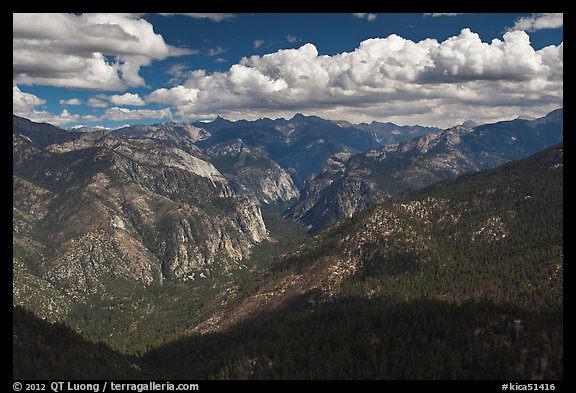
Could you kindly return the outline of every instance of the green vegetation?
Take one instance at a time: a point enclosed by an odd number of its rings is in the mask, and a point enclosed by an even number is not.
[[[308,236],[306,232],[306,227],[296,220],[284,218],[281,214],[289,207],[289,203],[278,203],[274,204],[262,204],[261,209],[262,215],[271,238],[271,241],[264,241],[260,244],[254,247],[250,260],[250,264],[254,265],[256,269],[268,268],[274,265],[278,258],[292,250],[304,239]]]
[[[113,297],[94,295],[84,303],[74,303],[64,322],[82,332],[83,336],[95,342],[105,342],[112,348],[122,353],[133,354],[142,354],[151,349],[172,341],[180,337],[222,305],[213,299],[224,299],[228,291],[237,291],[240,296],[246,296],[256,290],[258,282],[262,282],[266,277],[264,273],[266,268],[306,236],[305,228],[296,222],[282,218],[281,213],[285,205],[263,205],[262,210],[264,219],[272,240],[263,242],[253,248],[252,257],[242,263],[245,267],[236,268],[231,274],[203,278],[196,275],[194,280],[166,280],[161,284],[142,285],[129,280],[110,277],[101,280]]]
[[[490,302],[466,302],[459,306],[433,300],[421,300],[395,304],[384,301],[368,301],[360,299],[348,299],[310,311],[286,313],[250,322],[225,333],[186,338],[146,354],[143,359],[147,371],[158,378],[173,379],[535,379],[559,379],[563,378],[562,363],[562,329],[561,313],[532,314],[510,306],[497,306]]]
[[[68,327],[58,324],[52,324],[40,319],[30,312],[20,307],[14,307],[13,313],[13,380],[38,379],[52,380],[57,379],[131,379],[144,377],[137,358],[119,355],[103,344],[95,344],[87,341]]]
[[[76,327],[84,336],[95,342],[105,342],[112,348],[122,353],[141,354],[152,348],[159,346],[180,337],[192,325],[205,302],[219,293],[226,283],[217,285],[210,279],[183,282],[167,281],[162,285],[155,284],[144,287],[128,280],[110,279],[105,283],[114,295],[113,299],[92,296],[85,304],[74,304],[65,321],[68,325]]]
[[[304,273],[319,261],[348,255],[360,261],[360,268],[341,288],[336,301],[325,301],[324,305],[311,307],[306,296],[297,303],[286,303],[283,311],[246,322],[224,333],[187,338],[146,354],[144,360],[164,378],[264,379],[273,378],[317,379],[331,378],[408,379],[563,379],[563,193],[562,146],[556,146],[528,159],[508,164],[498,169],[467,176],[358,214],[352,219],[339,222],[306,241],[298,250],[281,259],[266,279],[273,280],[290,273]]]
[[[160,286],[143,287],[118,280],[105,283],[114,291],[114,299],[91,298],[84,306],[73,306],[67,322],[93,341],[104,341],[123,353],[139,354],[137,361],[145,375],[160,379],[563,379],[563,150],[560,144],[526,159],[488,171],[465,176],[360,213],[351,219],[338,222],[300,244],[295,251],[282,255],[304,237],[305,230],[281,218],[280,207],[269,206],[264,209],[268,227],[277,243],[266,242],[254,248],[252,260],[244,262],[246,268],[235,270],[233,275],[183,282],[166,281]],[[352,262],[357,269],[340,284],[335,294],[328,295],[316,287],[268,314],[262,313],[220,333],[184,337],[194,326],[220,311],[227,312],[241,306],[244,299],[256,298],[263,284],[273,286],[290,274],[327,274],[321,263],[343,260]],[[52,348],[43,353],[34,346],[32,334],[18,345],[29,345],[30,351],[12,355],[21,376],[59,377]],[[79,360],[66,351],[63,364]],[[50,375],[37,371],[46,361]],[[28,372],[23,365],[33,361],[34,366]],[[14,324],[23,323],[18,310]],[[48,342],[61,340],[58,332]]]
[[[527,159],[507,164],[497,169],[465,176],[407,197],[356,214],[351,220],[340,221],[313,237],[275,266],[274,270],[279,274],[290,271],[300,273],[320,259],[329,257],[340,258],[347,255],[358,261],[359,269],[353,277],[345,282],[340,292],[341,297],[372,295],[404,301],[425,298],[435,298],[458,303],[468,299],[488,299],[496,303],[509,303],[532,311],[547,311],[562,306],[563,270],[563,177],[561,152],[557,146]]]

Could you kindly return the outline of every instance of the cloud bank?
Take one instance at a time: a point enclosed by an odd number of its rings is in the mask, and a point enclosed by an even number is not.
[[[144,106],[145,102],[140,98],[138,94],[126,93],[122,95],[113,95],[109,97],[110,102],[116,105],[125,106]]]
[[[142,14],[13,14],[13,109],[15,114],[39,121],[48,121],[58,124],[81,121],[172,119],[187,121],[223,116],[233,120],[266,117],[290,117],[297,112],[356,122],[378,120],[393,121],[400,124],[422,124],[448,127],[473,117],[477,123],[515,117],[519,113],[536,117],[563,105],[563,44],[535,50],[526,31],[563,27],[563,14],[537,14],[517,20],[513,29],[505,33],[502,38],[484,42],[471,29],[462,29],[460,33],[441,42],[433,38],[415,42],[393,34],[385,38],[373,38],[362,41],[355,50],[328,56],[319,54],[315,44],[306,43],[298,48],[279,50],[270,54],[247,56],[224,72],[208,72],[183,61],[166,65],[167,84],[143,96],[129,92],[122,94],[96,94],[90,98],[61,100],[60,104],[72,106],[84,103],[97,115],[73,115],[65,109],[59,114],[47,113],[46,99],[21,90],[25,85],[43,85],[97,91],[117,91],[146,86],[139,69],[156,61],[199,51],[169,46],[148,21],[141,19]],[[189,17],[220,21],[231,19],[229,14],[193,14]],[[218,62],[227,61],[217,56],[227,51],[226,47],[216,46],[204,52]],[[288,34],[285,39],[293,45],[303,39]],[[252,47],[261,48],[264,40],[255,40]],[[370,21],[371,14],[353,14]]]
[[[161,35],[155,33],[152,25],[137,15],[127,14],[84,14],[80,15],[68,14],[46,13],[35,14],[29,13],[21,14],[13,13],[13,83],[23,85],[46,85],[77,89],[121,91],[127,88],[145,86],[145,80],[139,75],[140,67],[149,65],[153,61],[191,53],[190,50],[174,47],[166,43]]]
[[[431,39],[414,42],[393,34],[385,38],[376,38],[363,41],[356,50],[330,56],[320,55],[313,44],[308,43],[297,49],[280,50],[266,55],[244,58],[225,72],[206,73],[203,69],[190,72],[184,84],[168,89],[159,89],[145,97],[145,101],[172,106],[178,116],[184,119],[208,118],[220,115],[231,119],[288,116],[296,112],[315,114],[329,118],[362,121],[385,118],[400,121],[410,114],[411,123],[442,125],[451,126],[456,119],[469,118],[471,113],[478,115],[475,120],[506,118],[518,112],[518,108],[532,108],[540,114],[562,105],[563,93],[563,45],[546,47],[538,51],[534,50],[526,33],[518,30],[505,33],[502,40],[496,38],[489,43],[482,42],[479,35],[464,28],[460,33],[441,42]]]

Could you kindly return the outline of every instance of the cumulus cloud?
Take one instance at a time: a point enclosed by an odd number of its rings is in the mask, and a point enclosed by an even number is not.
[[[24,117],[36,122],[43,122],[52,124],[57,126],[61,126],[73,123],[77,123],[81,121],[88,122],[93,122],[102,120],[98,117],[93,115],[85,115],[71,114],[66,108],[59,114],[55,114],[47,111],[34,109],[30,111],[23,113],[17,113],[15,110],[14,114]]]
[[[559,28],[563,27],[563,13],[541,13],[531,15],[533,16],[521,18],[515,22],[513,29],[518,30],[522,30],[530,32],[543,29],[552,29]]]
[[[296,36],[292,35],[287,35],[286,38],[287,41],[291,43],[295,43],[301,40]]]
[[[254,50],[255,49],[257,49],[263,45],[265,41],[263,40],[255,40],[253,43]]]
[[[189,70],[188,65],[181,63],[174,63],[166,70],[166,74],[170,75],[171,77],[167,83],[171,85],[177,84],[184,81],[185,77]]]
[[[352,14],[354,17],[361,18],[365,18],[370,22],[376,20],[377,16],[377,14],[371,13],[354,13]]]
[[[537,54],[530,44],[529,36],[525,33],[520,31],[504,33],[503,40],[495,39],[489,44],[481,42],[479,35],[464,28],[459,36],[449,38],[439,46],[430,52],[430,58],[434,63],[434,67],[426,70],[424,74],[428,73],[433,81],[442,80],[450,81],[465,80],[530,80],[536,78],[541,74],[549,72],[549,68],[543,65],[541,55]]]
[[[97,121],[100,119],[96,116],[92,115],[84,115],[72,114],[65,108],[59,115],[54,117],[54,119],[50,121],[53,124],[60,125],[73,123],[81,121],[91,122],[93,121]]]
[[[33,94],[22,92],[16,84],[13,88],[13,114],[38,122],[45,122],[59,126],[76,123],[85,122],[83,123],[98,122],[105,120],[114,120],[119,121],[153,119],[172,119],[172,111],[168,108],[156,110],[144,109],[132,110],[125,108],[117,107],[107,108],[103,116],[73,114],[64,108],[59,114],[37,109],[46,104],[46,100],[38,97]],[[116,95],[110,96],[100,95],[90,98],[87,103],[90,106],[96,108],[106,108],[109,104],[103,100],[107,100],[117,105],[144,105],[142,99],[136,94],[127,93],[123,95]],[[61,104],[74,105],[78,105],[73,103],[80,100],[74,98],[69,100],[62,100]],[[155,96],[161,98],[156,102],[162,102],[161,93],[155,92]],[[182,88],[174,88],[172,94],[178,92]],[[182,97],[175,101],[176,102],[183,103]],[[165,101],[170,104],[170,99]]]
[[[20,116],[25,116],[34,110],[37,106],[44,105],[46,101],[34,95],[29,93],[25,93],[20,90],[18,86],[13,86],[13,113]]]
[[[156,90],[147,96],[145,101],[155,103],[164,104],[176,107],[181,106],[192,103],[196,101],[199,90],[187,88],[183,86],[178,86],[170,89],[162,88]]]
[[[140,97],[137,93],[127,93],[120,95],[111,95],[99,94],[94,97],[90,98],[87,103],[89,107],[96,108],[104,108],[108,107],[110,103],[117,106],[144,106],[145,102]]]
[[[126,93],[122,95],[113,95],[109,97],[110,102],[115,105],[124,106],[144,106],[145,102],[140,98],[138,94]]]
[[[45,122],[56,125],[61,125],[81,121],[85,121],[89,122],[94,121],[99,121],[98,117],[91,115],[77,115],[71,114],[66,108],[59,114],[54,114],[44,110],[40,110],[37,108],[46,104],[46,100],[38,97],[33,94],[22,92],[18,86],[13,86],[13,114],[24,117],[36,122]],[[74,99],[67,100],[68,105],[78,105],[68,103],[80,101],[74,98]]]
[[[107,109],[103,117],[108,120],[119,121],[133,120],[152,119],[172,119],[172,115],[171,110],[167,108],[156,110],[144,109],[132,110],[125,108],[116,107],[112,107]]]
[[[151,24],[135,14],[68,14],[46,13],[35,14],[29,13],[21,14],[13,13],[13,80],[15,84],[46,85],[78,89],[105,90],[123,90],[128,87],[145,86],[145,80],[139,75],[140,67],[149,65],[153,60],[163,60],[171,56],[190,54],[190,50],[171,46],[166,43],[161,35],[155,33]]]
[[[198,19],[208,19],[217,22],[223,21],[231,19],[235,17],[235,15],[230,13],[159,13],[159,15],[166,16],[182,15]]]
[[[104,108],[108,107],[108,103],[102,100],[102,99],[92,97],[88,100],[87,105],[93,108]]]
[[[537,51],[531,46],[528,34],[519,30],[508,32],[501,38],[483,43],[478,34],[464,28],[460,33],[441,42],[431,39],[414,42],[393,34],[385,38],[376,38],[363,41],[355,51],[328,56],[319,54],[315,46],[309,43],[297,49],[287,49],[264,55],[245,58],[225,72],[206,73],[203,69],[190,72],[185,84],[173,88],[156,90],[146,97],[146,101],[172,105],[177,115],[183,118],[206,118],[217,115],[223,115],[231,119],[282,116],[291,116],[296,112],[315,114],[329,118],[362,121],[402,116],[413,124],[418,121],[430,125],[449,126],[470,118],[471,113],[478,114],[477,122],[483,114],[494,120],[495,112],[504,117],[520,108],[531,108],[540,115],[562,105],[563,89],[563,45],[547,47]]]
[[[76,98],[66,100],[62,99],[58,102],[62,105],[68,105],[77,106],[82,104],[81,100]]]

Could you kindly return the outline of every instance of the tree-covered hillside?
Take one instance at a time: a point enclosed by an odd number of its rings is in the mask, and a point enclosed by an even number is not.
[[[329,227],[277,262],[269,273],[253,285],[252,293],[237,297],[225,311],[212,316],[195,331],[224,331],[216,334],[188,338],[147,354],[145,360],[164,369],[167,377],[191,375],[206,378],[481,378],[553,379],[563,377],[563,146],[558,145],[523,160],[510,163],[496,169],[466,176],[380,206]]]
[[[252,278],[246,276],[234,290],[219,294],[195,312],[205,320],[184,330],[189,336],[149,351],[137,360],[143,375],[164,379],[563,379],[563,145],[557,145],[527,158],[492,170],[469,175],[433,186],[414,195],[407,195],[330,226],[275,262],[260,261],[263,271]],[[48,364],[48,368],[33,367],[24,376],[58,377],[53,358],[62,355],[64,364],[76,361],[76,352],[52,350],[54,341],[59,342],[60,332],[49,341],[31,334],[14,336],[15,344],[31,350],[13,354],[15,364],[39,364]],[[16,311],[14,326],[22,326],[22,319]],[[151,332],[155,331],[152,318],[147,324]],[[41,331],[62,328],[45,326]],[[50,376],[38,370],[53,370]]]

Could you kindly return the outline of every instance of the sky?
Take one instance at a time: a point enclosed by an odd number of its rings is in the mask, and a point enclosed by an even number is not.
[[[115,128],[130,124],[208,121],[220,116],[230,120],[290,117],[297,113],[353,122],[389,121],[401,125],[422,125],[449,128],[470,119],[480,124],[523,117],[540,117],[563,105],[563,14],[476,13],[402,14],[367,13],[153,14],[13,14],[13,114],[66,128],[81,126]]]

